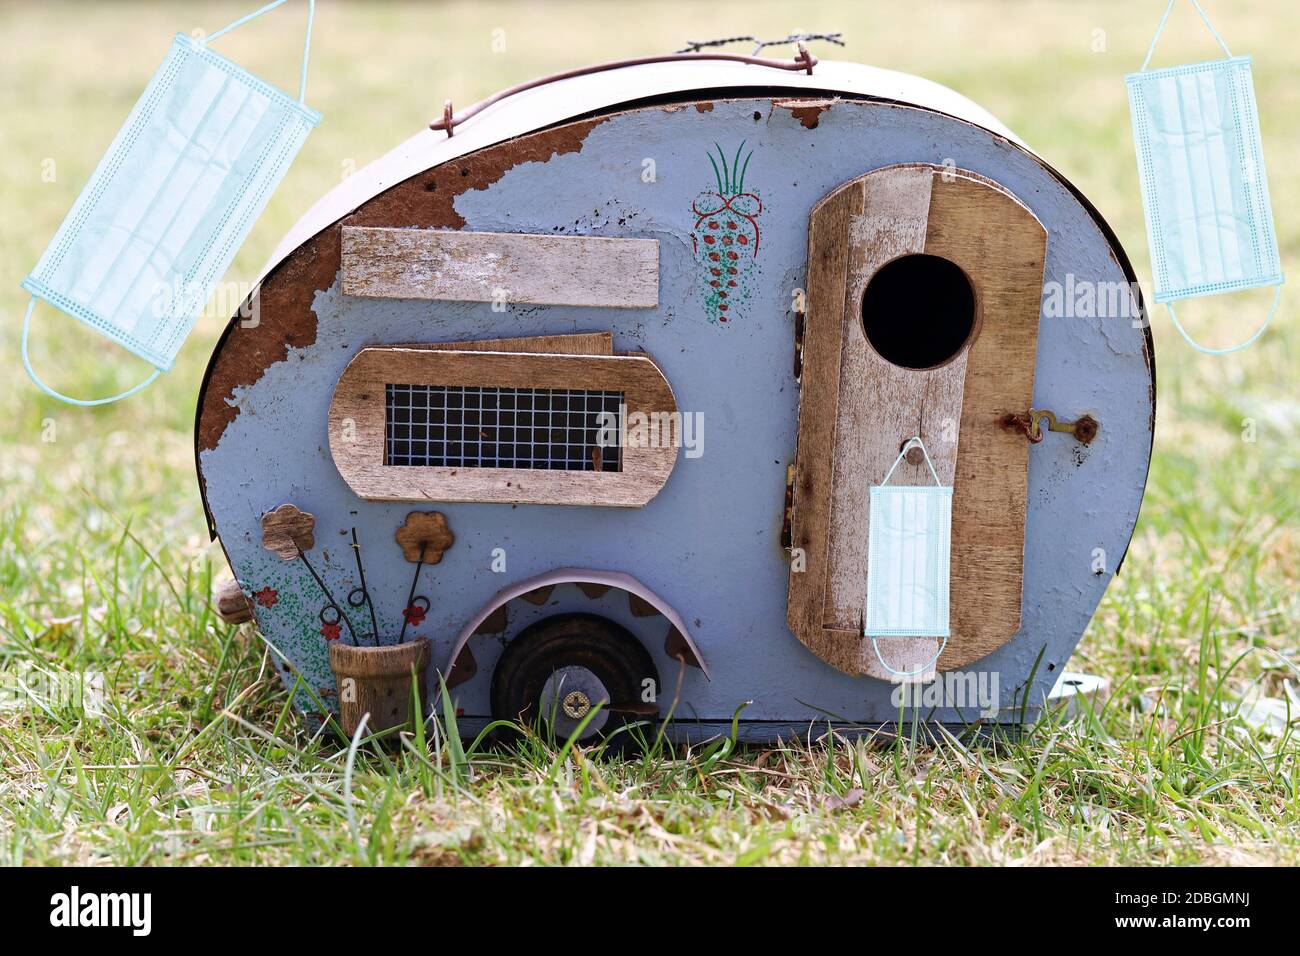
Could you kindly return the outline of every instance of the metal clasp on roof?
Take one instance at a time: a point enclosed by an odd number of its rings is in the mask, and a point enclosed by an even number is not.
[[[444,103],[442,118],[429,123],[430,130],[446,130],[448,137],[453,136],[455,128],[489,107],[516,94],[559,81],[627,67],[658,63],[707,60],[728,61],[788,71],[812,73],[819,60],[807,48],[804,40],[824,40],[842,45],[839,33],[827,34],[795,34],[782,40],[758,41],[753,37],[739,37],[708,41],[690,41],[686,49],[677,53],[637,58],[623,59],[552,74],[507,88],[477,103],[457,115],[449,98]],[[795,42],[798,52],[792,60],[781,60],[748,55],[708,52],[702,52],[702,48],[742,40],[756,42],[755,53],[767,46]]]

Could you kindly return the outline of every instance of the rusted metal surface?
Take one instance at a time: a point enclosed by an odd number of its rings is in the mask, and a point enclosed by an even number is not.
[[[1052,411],[1044,409],[1031,409],[1026,413],[1007,413],[1000,418],[998,424],[1005,430],[1021,433],[1033,444],[1041,443],[1045,434],[1042,426],[1043,420],[1048,422],[1048,431],[1071,434],[1082,444],[1089,445],[1096,439],[1101,424],[1092,416],[1085,414],[1073,422],[1060,422]]]
[[[1006,413],[998,421],[999,427],[1005,430],[1021,433],[1032,443],[1036,444],[1042,441],[1042,434],[1037,429],[1037,421],[1026,413]]]
[[[1099,424],[1091,415],[1084,415],[1075,421],[1072,431],[1075,436],[1080,442],[1086,445],[1092,443],[1099,431]]]
[[[772,103],[775,108],[788,110],[803,128],[811,130],[818,127],[822,113],[830,109],[836,101],[832,98],[820,99],[791,99],[777,100]]]
[[[554,585],[549,585],[540,587],[520,595],[522,599],[539,606],[545,604],[550,597],[554,589]]]
[[[458,653],[445,678],[446,686],[450,688],[463,683],[473,678],[477,673],[477,664],[471,649],[468,645],[464,645]]]
[[[670,625],[668,633],[665,639],[665,652],[669,657],[683,662],[688,666],[698,669],[702,669],[702,663],[696,654],[691,644],[686,641],[680,631],[675,627]]]
[[[475,635],[503,633],[507,629],[509,617],[507,605],[501,605],[483,619],[474,632]]]
[[[238,392],[259,380],[266,367],[286,359],[291,349],[307,348],[315,342],[317,320],[313,307],[315,295],[333,285],[341,264],[341,230],[344,225],[461,229],[465,222],[453,206],[457,197],[469,191],[487,189],[515,166],[581,150],[585,137],[604,120],[595,118],[498,145],[459,159],[455,165],[415,176],[390,189],[310,239],[294,255],[284,260],[264,279],[255,295],[260,295],[258,324],[244,328],[238,313],[228,325],[211,358],[199,398],[196,425],[196,453],[215,448],[228,424],[239,415]]]
[[[660,614],[660,610],[647,600],[634,593],[629,592],[628,597],[629,607],[634,616],[641,617],[645,617],[654,616]]]

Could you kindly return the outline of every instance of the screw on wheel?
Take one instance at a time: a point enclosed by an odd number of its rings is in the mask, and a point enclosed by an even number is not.
[[[506,646],[492,676],[491,705],[494,718],[543,727],[557,741],[565,740],[581,728],[580,741],[589,742],[602,738],[619,751],[632,747],[634,737],[622,728],[639,721],[655,719],[659,712],[656,701],[643,701],[647,688],[654,692],[660,686],[656,665],[641,642],[627,629],[610,620],[591,614],[564,614],[545,619],[526,628]]]

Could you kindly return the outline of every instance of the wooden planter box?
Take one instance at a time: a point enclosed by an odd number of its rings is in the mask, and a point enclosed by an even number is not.
[[[428,640],[421,638],[401,644],[376,647],[354,646],[332,641],[329,648],[331,667],[335,675],[342,727],[349,737],[354,734],[363,716],[369,712],[368,733],[375,733],[408,726],[411,718],[412,670],[423,700],[430,654]]]

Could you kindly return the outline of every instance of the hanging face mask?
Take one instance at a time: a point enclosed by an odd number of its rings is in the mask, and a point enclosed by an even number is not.
[[[951,519],[952,487],[943,487],[919,436],[908,441],[880,484],[870,488],[867,600],[863,637],[870,639],[877,658],[886,671],[898,677],[918,677],[928,672],[946,646],[949,635],[949,593],[951,550]],[[940,648],[926,664],[910,671],[896,670],[883,659],[877,641],[879,637],[943,638]],[[888,486],[889,480],[908,450],[913,446],[920,448],[936,485],[932,486]]]
[[[287,1],[277,0],[201,40],[180,34],[34,270],[21,284],[31,295],[22,331],[22,356],[28,374],[46,394],[76,405],[96,405],[115,401],[142,389],[170,366],[209,296],[320,116],[304,104],[314,0],[310,0],[299,95],[296,101],[210,49],[208,43]],[[46,386],[34,372],[28,354],[28,331],[38,299],[76,318],[155,366],[149,378],[124,393],[96,400],[72,399]]]
[[[1155,287],[1155,300],[1166,304],[1175,327],[1189,344],[1207,354],[1225,354],[1247,347],[1260,336],[1277,310],[1283,280],[1268,192],[1249,56],[1234,57],[1196,0],[1191,1],[1224,51],[1226,59],[1150,71],[1146,69],[1175,1],[1170,0],[1140,71],[1126,76]],[[1278,286],[1270,310],[1262,325],[1246,340],[1232,347],[1214,349],[1201,346],[1182,327],[1171,303],[1175,300],[1230,292],[1263,286]]]

